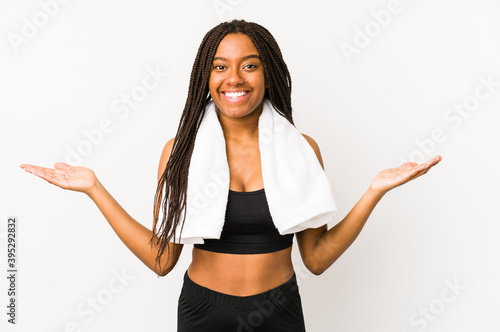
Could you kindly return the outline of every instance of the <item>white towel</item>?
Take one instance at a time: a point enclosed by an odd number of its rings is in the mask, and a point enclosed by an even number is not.
[[[336,216],[337,208],[328,179],[314,151],[307,141],[291,123],[274,109],[270,101],[266,98],[258,121],[259,143],[264,190],[273,222],[281,235],[294,233],[309,228],[316,228],[328,223]],[[175,235],[175,241],[182,244],[203,243],[204,238],[219,239],[223,228],[229,192],[229,169],[227,158],[225,140],[221,126],[217,116],[215,103],[211,101],[207,106],[195,140],[195,144],[189,168],[186,209],[187,215],[179,242],[180,224]],[[158,228],[164,214],[160,211]]]

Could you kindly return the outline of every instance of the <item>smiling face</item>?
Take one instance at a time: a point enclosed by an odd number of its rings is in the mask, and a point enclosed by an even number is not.
[[[219,110],[219,116],[225,116],[234,118],[238,118],[246,116],[257,110],[261,111],[266,86],[263,65],[258,52],[250,37],[242,33],[233,33],[225,36],[220,43],[217,49],[212,66],[209,82],[209,88],[211,96]]]

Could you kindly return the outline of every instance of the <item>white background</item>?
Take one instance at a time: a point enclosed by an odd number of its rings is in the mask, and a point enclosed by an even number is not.
[[[81,160],[81,165],[93,169],[107,189],[136,220],[151,228],[157,169],[163,145],[175,134],[187,94],[190,72],[199,45],[206,32],[223,20],[242,18],[265,25],[277,39],[292,75],[294,116],[298,130],[316,139],[340,210],[332,226],[348,213],[380,170],[398,166],[412,154],[419,163],[441,153],[444,160],[427,174],[388,193],[377,206],[359,237],[343,256],[320,277],[305,272],[295,245],[294,258],[308,331],[500,331],[499,207],[498,192],[500,77],[500,5],[497,1],[401,0],[386,27],[379,26],[371,11],[387,10],[390,1],[261,1],[257,0],[183,1],[68,1],[49,16],[41,9],[47,1],[0,1],[0,58],[1,229],[1,275],[6,275],[6,217],[18,216],[18,325],[7,324],[7,279],[0,278],[0,331],[175,331],[178,298],[184,273],[190,261],[191,246],[186,246],[177,267],[166,277],[158,278],[123,245],[92,201],[83,194],[60,189],[18,168],[22,162],[50,167],[57,161],[66,162],[70,150],[90,143],[83,132],[94,132],[105,118],[113,125]],[[146,67],[169,74],[128,114],[113,112],[122,95],[137,89],[148,74]],[[473,100],[481,77],[497,82],[487,97],[457,123],[445,118],[452,106]],[[366,47],[360,43],[360,30],[372,28]],[[433,130],[443,130],[440,142],[429,143]],[[347,44],[359,49],[348,57],[340,49]],[[34,22],[40,26],[30,36],[25,25]],[[115,274],[125,274],[129,279],[120,283]],[[96,297],[99,311],[88,304]],[[453,292],[449,283],[460,285]],[[11,40],[25,38],[19,45]]]

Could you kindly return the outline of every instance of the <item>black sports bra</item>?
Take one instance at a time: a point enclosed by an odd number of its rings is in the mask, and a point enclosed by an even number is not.
[[[225,221],[220,239],[205,239],[203,244],[194,244],[195,248],[216,252],[236,254],[255,254],[273,252],[287,248],[292,245],[294,234],[280,235],[272,220],[263,188],[257,191],[241,192],[229,190],[228,202],[225,217]]]

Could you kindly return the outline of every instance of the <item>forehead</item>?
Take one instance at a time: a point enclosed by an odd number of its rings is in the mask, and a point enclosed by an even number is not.
[[[228,59],[235,59],[243,57],[252,54],[256,55],[260,55],[257,49],[252,41],[248,35],[241,33],[233,33],[225,36],[221,41],[216,51],[215,57],[222,57]]]

